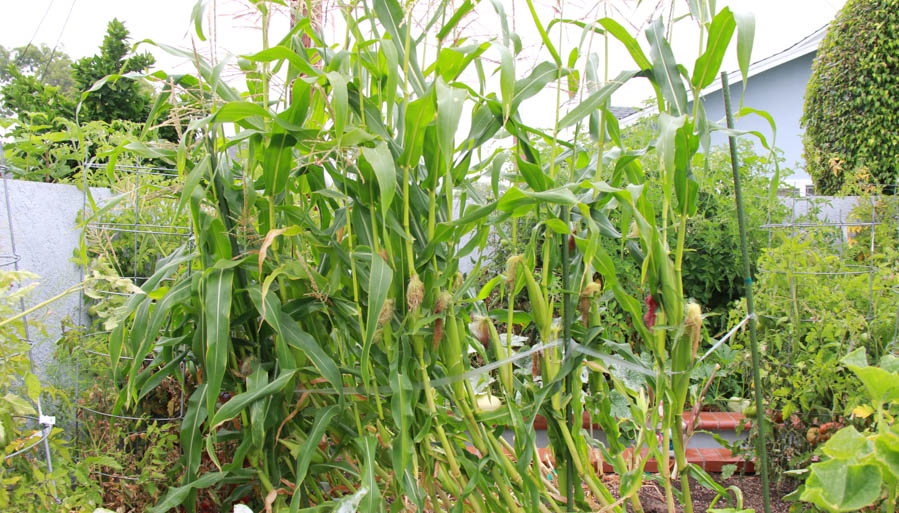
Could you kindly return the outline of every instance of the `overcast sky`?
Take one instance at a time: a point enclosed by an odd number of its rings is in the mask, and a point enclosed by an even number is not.
[[[193,28],[189,21],[194,0],[31,0],[24,2],[6,0],[9,4],[0,20],[0,44],[8,48],[26,45],[31,40],[53,46],[59,41],[59,46],[73,58],[94,54],[102,40],[107,22],[114,17],[124,21],[134,40],[148,39],[188,49],[196,44],[198,50],[207,55],[213,51],[213,41],[192,41]],[[718,6],[754,12],[757,21],[753,60],[758,60],[785,49],[829,22],[846,0],[718,0]],[[214,50],[219,60],[229,53],[239,55],[258,50],[261,46],[256,16],[250,14],[245,0],[219,0],[209,3],[205,23],[208,27],[214,19],[217,32]],[[546,51],[540,49],[540,41],[524,0],[504,0],[504,4],[510,24],[521,37],[524,49],[518,57],[516,74],[521,78],[537,61],[548,59]],[[537,0],[538,13],[545,25],[560,5],[565,18],[594,19],[602,16],[603,2],[592,0],[560,0],[562,4],[545,0]],[[644,0],[638,8],[636,0],[609,0],[609,15],[620,20],[633,34],[642,31],[650,11],[663,0]],[[499,36],[499,21],[490,1],[483,0],[465,22],[465,33],[481,42]],[[681,62],[691,68],[697,54],[696,29],[690,20],[675,25],[675,52]],[[651,92],[645,84],[620,90],[613,99],[615,105],[637,106]],[[634,66],[621,45],[612,42],[609,59],[610,76]],[[157,58],[157,67],[170,71],[189,71],[188,64],[153,47],[146,46]],[[343,30],[339,14],[332,10],[328,16],[325,31],[332,41],[343,41]],[[564,31],[560,51],[565,57],[581,38],[580,29]],[[533,109],[531,122],[539,126],[551,125],[553,109]],[[287,14],[282,14],[273,21],[270,38],[278,40],[288,27]],[[726,70],[736,69],[735,55],[729,55],[724,64]],[[679,14],[686,10],[684,0],[677,0]],[[591,43],[594,51],[601,52],[601,42]],[[499,60],[491,49],[484,57]],[[552,39],[557,42],[559,33],[553,28]],[[336,5],[336,0],[327,0],[329,5]]]

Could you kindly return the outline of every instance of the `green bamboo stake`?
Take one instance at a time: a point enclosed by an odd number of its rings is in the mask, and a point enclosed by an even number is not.
[[[757,339],[756,321],[754,313],[753,292],[750,265],[748,254],[745,215],[743,206],[739,166],[735,135],[729,135],[729,144],[735,191],[735,195],[739,227],[745,284],[745,294],[749,324],[753,379],[755,391],[756,413],[756,420],[759,427],[759,435],[757,441],[757,453],[759,462],[762,484],[764,509],[765,513],[770,513],[770,495],[768,477],[768,468],[766,446],[766,434],[765,418],[759,370],[759,355]],[[727,127],[733,130],[734,122],[731,107],[728,78],[726,72],[721,72],[721,78],[725,109]]]

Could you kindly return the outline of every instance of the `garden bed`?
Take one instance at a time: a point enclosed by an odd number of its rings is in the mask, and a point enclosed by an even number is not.
[[[754,510],[758,512],[764,511],[762,487],[759,477],[754,475],[734,475],[724,479],[721,474],[711,474],[712,478],[724,487],[735,487],[741,491],[743,496],[743,508]],[[664,490],[654,480],[646,479],[639,493],[640,500],[646,513],[659,513],[668,511],[665,502]],[[717,493],[701,485],[691,478],[691,496],[695,512],[706,512],[717,496]],[[793,490],[772,486],[771,493],[771,513],[784,513],[788,512],[792,503],[783,499]],[[616,496],[618,476],[612,475],[606,475],[603,480]],[[724,499],[720,499],[711,507],[716,508],[725,508],[729,506]],[[675,500],[678,513],[682,510],[681,504]],[[628,505],[629,512],[634,510]]]

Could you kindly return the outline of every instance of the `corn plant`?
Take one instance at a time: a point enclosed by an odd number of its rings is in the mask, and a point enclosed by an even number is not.
[[[454,29],[475,6],[467,1],[452,12],[444,1],[426,15],[423,33],[413,27],[414,4],[378,0],[341,7],[347,33],[339,44],[328,43],[310,19],[299,16],[291,32],[273,45],[267,35],[272,3],[256,1],[263,25],[263,50],[241,57],[249,94],[241,95],[221,80],[221,67],[184,52],[198,67],[198,76],[156,77],[192,88],[187,98],[208,111],[191,123],[172,158],[185,178],[180,206],[188,210],[197,241],[158,263],[156,272],[129,301],[109,340],[112,365],[122,385],[116,408],[131,409],[183,363],[194,384],[180,432],[185,476],[154,508],[196,507],[196,490],[216,486],[227,492],[227,504],[253,497],[275,511],[322,510],[342,503],[364,512],[416,510],[547,512],[601,507],[611,511],[642,510],[637,496],[648,456],[660,460],[670,509],[675,509],[667,445],[670,438],[682,479],[681,500],[690,508],[684,433],[681,420],[700,333],[701,311],[683,299],[681,268],[688,218],[695,213],[696,186],[688,165],[713,128],[698,103],[689,107],[686,90],[697,93],[712,82],[738,23],[740,61],[745,77],[753,22],[726,9],[715,14],[713,2],[689,2],[702,34],[701,55],[691,76],[674,62],[662,19],[649,27],[650,56],[611,18],[580,24],[586,34],[609,34],[626,44],[638,67],[590,91],[547,132],[526,125],[519,114],[546,85],[579,87],[580,77],[598,78],[595,55],[582,60],[574,48],[566,63],[547,32],[564,17],[544,25],[530,1],[529,10],[550,58],[523,75],[516,68],[517,35],[509,31],[501,2],[493,3],[501,22],[501,39],[480,43],[454,39]],[[602,345],[602,324],[594,300],[603,287],[612,291],[631,318],[652,361],[646,369],[641,389],[584,352]],[[662,133],[653,148],[622,150],[617,123],[608,111],[610,94],[636,77],[649,79],[657,93]],[[523,254],[510,257],[505,274],[475,289],[481,265],[464,274],[459,263],[482,248],[489,232],[528,214],[540,220]],[[581,428],[584,400],[579,374],[584,364],[597,371],[589,391],[600,397],[600,411],[591,412],[610,436],[604,455],[622,476],[617,498],[596,473],[594,455]],[[615,268],[598,243],[599,237],[616,237],[629,246],[642,265],[649,312],[617,283]],[[514,325],[535,326],[540,381],[521,379],[510,363]],[[612,389],[627,397],[639,430],[636,452],[626,454],[609,407]],[[664,205],[649,204],[637,156],[655,150],[664,164]],[[536,448],[534,422],[539,414],[549,420],[551,469]],[[476,391],[467,378],[484,362],[497,364],[488,392]],[[483,55],[488,49],[499,53],[499,92],[491,92]],[[498,286],[509,306],[505,313],[488,312],[481,301]],[[581,145],[577,136],[586,119],[597,144]],[[515,297],[526,293],[529,311],[516,311]],[[514,148],[495,148],[506,133],[515,137]],[[562,278],[560,300],[549,289],[556,274]],[[667,230],[678,230],[677,248],[667,248]],[[620,209],[623,226],[612,226],[608,214]],[[275,77],[286,79],[282,95],[273,94]],[[550,157],[541,156],[536,141],[550,143]],[[490,181],[492,194],[483,196],[475,184]],[[470,112],[469,132],[460,134],[460,120]],[[132,144],[130,149],[162,155],[158,149]],[[515,434],[511,442],[499,435],[507,426]],[[664,441],[654,434],[661,422]]]

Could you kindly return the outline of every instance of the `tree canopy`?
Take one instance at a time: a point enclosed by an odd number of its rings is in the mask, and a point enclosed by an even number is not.
[[[129,32],[121,21],[114,19],[108,23],[106,34],[100,47],[100,54],[80,59],[72,65],[73,76],[78,90],[85,91],[92,87],[97,81],[109,75],[143,71],[153,65],[155,60],[150,53],[132,53],[128,44]],[[79,116],[83,121],[98,120],[106,121],[121,120],[142,122],[146,119],[151,99],[150,92],[144,89],[139,82],[128,80],[120,80],[108,83],[85,97],[82,104]]]
[[[39,46],[31,45],[10,49],[0,46],[0,95],[0,115],[20,115],[26,113],[41,113],[52,119],[58,117],[73,118],[78,92],[71,68],[72,61],[66,53],[60,50],[55,51],[43,43]]]

